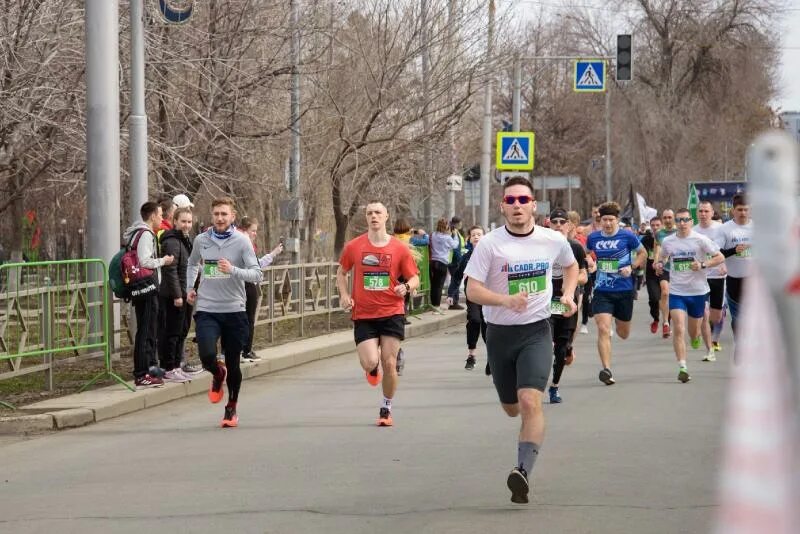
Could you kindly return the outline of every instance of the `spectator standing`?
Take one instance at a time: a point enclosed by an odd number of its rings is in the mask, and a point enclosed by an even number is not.
[[[440,218],[437,222],[436,230],[431,236],[431,253],[430,266],[431,288],[431,304],[437,311],[441,304],[442,292],[453,252],[459,245],[459,241],[453,236],[448,227],[448,221],[444,218]]]

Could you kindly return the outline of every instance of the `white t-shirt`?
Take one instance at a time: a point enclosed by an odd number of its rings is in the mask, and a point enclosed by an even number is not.
[[[752,236],[752,220],[745,225],[739,225],[734,220],[730,220],[722,225],[718,230],[717,239],[717,243],[721,249],[727,249],[734,248],[740,244],[745,244],[750,245]],[[734,278],[745,278],[750,275],[751,263],[751,249],[749,248],[742,252],[726,258],[726,264],[728,275]]]
[[[679,237],[677,233],[669,236],[663,240],[660,256],[669,258],[670,270],[669,290],[670,294],[685,296],[695,296],[707,294],[710,290],[707,280],[705,270],[701,269],[696,271],[691,270],[691,263],[695,260],[699,262],[706,261],[709,254],[713,255],[719,252],[719,246],[708,238],[692,230],[688,236],[684,238]]]
[[[717,241],[717,235],[719,230],[722,225],[719,221],[712,221],[710,226],[708,228],[704,228],[699,224],[693,227],[693,231],[698,233],[707,237],[716,243]],[[708,279],[723,279],[726,277],[721,272],[721,266],[725,264],[724,263],[714,267],[706,269],[706,275]]]
[[[540,226],[535,226],[532,234],[524,237],[512,236],[504,226],[490,232],[480,240],[472,254],[465,271],[465,275],[484,284],[491,291],[504,295],[515,294],[524,289],[528,292],[528,307],[522,314],[501,306],[483,306],[483,313],[487,322],[499,325],[515,325],[528,324],[550,317],[550,302],[553,290],[551,281],[553,264],[557,263],[565,267],[571,266],[576,261],[567,240],[562,234]]]

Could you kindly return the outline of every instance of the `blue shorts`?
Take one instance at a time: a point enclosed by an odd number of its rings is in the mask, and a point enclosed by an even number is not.
[[[705,312],[706,303],[708,300],[708,294],[692,296],[686,296],[669,294],[669,309],[683,310],[687,313],[689,317],[697,319],[703,317]]]

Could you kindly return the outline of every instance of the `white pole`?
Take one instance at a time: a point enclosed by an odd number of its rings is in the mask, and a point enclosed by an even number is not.
[[[129,130],[130,197],[129,212],[129,218],[131,222],[139,218],[139,209],[148,199],[148,160],[147,137],[147,117],[145,107],[145,55],[143,9],[143,0],[130,0],[131,54],[130,62],[131,104],[131,111],[128,124]]]
[[[481,225],[488,230],[489,226],[489,214],[490,192],[492,132],[492,90],[493,74],[491,70],[492,49],[494,28],[495,8],[495,0],[489,0],[489,14],[487,48],[486,56],[487,78],[484,96],[484,108],[482,142],[481,171],[481,193],[480,197],[481,219]]]

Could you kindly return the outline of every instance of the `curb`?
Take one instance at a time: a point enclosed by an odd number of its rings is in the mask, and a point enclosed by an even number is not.
[[[12,415],[0,417],[0,434],[22,434],[79,427],[156,406],[186,397],[207,392],[212,377],[206,372],[189,382],[167,384],[163,387],[131,392],[118,385],[48,400],[22,407]],[[242,375],[245,380],[313,362],[354,352],[354,344],[351,329],[292,342],[257,351],[262,360],[242,364]],[[421,317],[411,317],[412,324],[406,327],[406,338],[418,337],[463,323],[466,313],[462,311],[454,312],[447,311],[442,315],[425,314]]]

